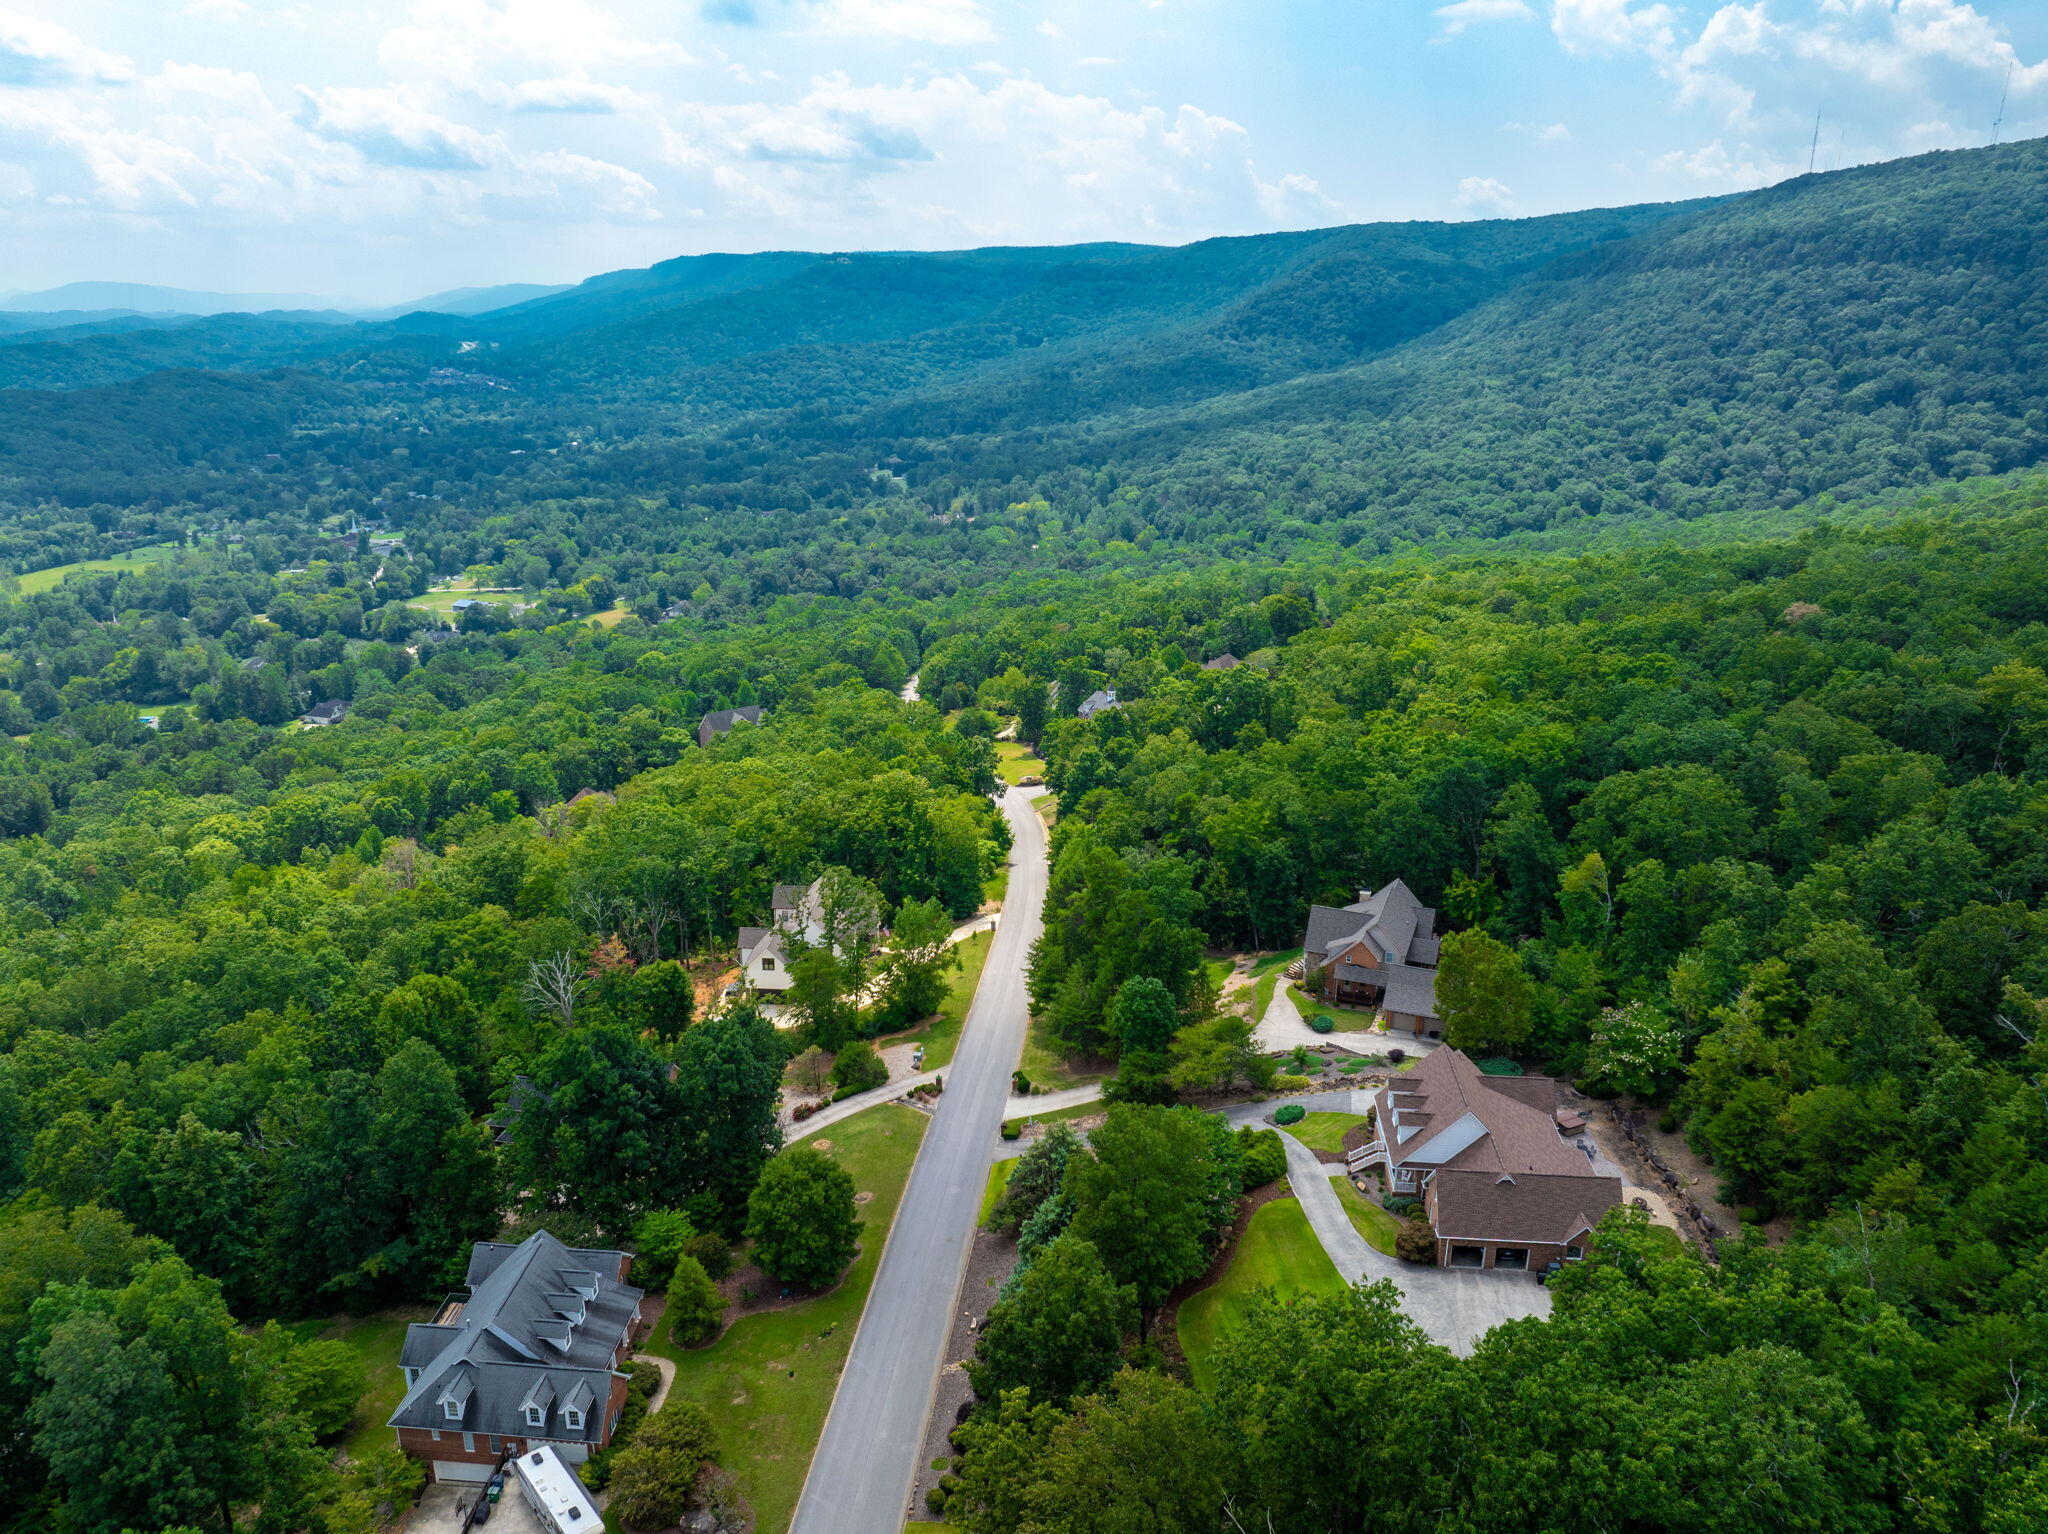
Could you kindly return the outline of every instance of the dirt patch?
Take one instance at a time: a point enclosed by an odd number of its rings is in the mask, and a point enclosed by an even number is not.
[[[1101,1112],[1078,1117],[1049,1121],[1034,1121],[1023,1126],[1017,1141],[1027,1142],[1041,1137],[1048,1133],[1052,1123],[1063,1123],[1079,1134],[1085,1134],[1106,1123],[1107,1109]]]
[[[822,1289],[784,1283],[768,1274],[755,1263],[740,1267],[715,1286],[728,1303],[724,1325],[728,1327],[738,1320],[755,1314],[783,1309],[832,1292],[839,1286],[837,1282]],[[849,1262],[847,1272],[855,1265]]]
[[[1718,1242],[1735,1239],[1741,1228],[1737,1213],[1718,1199],[1719,1176],[1710,1162],[1693,1151],[1679,1134],[1659,1131],[1652,1111],[1633,1104],[1631,1098],[1599,1103],[1561,1084],[1560,1100],[1588,1118],[1587,1132],[1604,1156],[1625,1172],[1629,1181],[1659,1195],[1674,1217],[1681,1236],[1710,1260],[1718,1256]],[[1764,1228],[1768,1240],[1783,1241],[1789,1234],[1789,1222],[1780,1221]]]
[[[811,1149],[821,1152],[830,1152],[833,1142],[827,1138],[819,1138],[811,1142]]]
[[[973,1393],[964,1366],[972,1355],[978,1331],[1017,1261],[1016,1238],[1007,1234],[978,1230],[975,1236],[947,1344],[924,1445],[917,1468],[906,1518],[913,1521],[930,1519],[924,1496],[948,1470],[933,1468],[934,1461],[951,1458],[953,1451],[948,1439]]]

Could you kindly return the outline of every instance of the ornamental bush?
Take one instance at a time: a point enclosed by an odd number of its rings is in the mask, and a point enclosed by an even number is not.
[[[1323,1014],[1317,1014],[1310,1019],[1308,1025],[1312,1031],[1320,1035],[1328,1034],[1334,1031],[1335,1025],[1333,1019]]]
[[[1402,1260],[1425,1265],[1435,1265],[1436,1245],[1433,1231],[1427,1223],[1419,1219],[1411,1219],[1404,1222],[1396,1236],[1395,1247],[1396,1256]]]
[[[1313,1084],[1310,1077],[1281,1073],[1274,1076],[1270,1084],[1271,1091],[1283,1094],[1305,1091]]]
[[[1278,1125],[1288,1125],[1301,1121],[1306,1115],[1306,1109],[1300,1104],[1286,1104],[1275,1111],[1274,1122]]]

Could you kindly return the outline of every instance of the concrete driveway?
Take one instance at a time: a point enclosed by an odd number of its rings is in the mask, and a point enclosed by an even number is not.
[[[461,1534],[467,1525],[459,1509],[467,1509],[481,1492],[481,1485],[430,1482],[404,1525],[406,1534]],[[508,1482],[487,1523],[482,1526],[482,1534],[549,1534],[508,1476]]]
[[[1261,1052],[1270,1053],[1293,1049],[1299,1045],[1314,1049],[1328,1044],[1361,1056],[1385,1058],[1389,1051],[1398,1047],[1411,1057],[1420,1057],[1439,1047],[1439,1041],[1384,1030],[1364,1031],[1341,1030],[1327,1035],[1314,1033],[1289,994],[1284,976],[1275,986],[1274,992],[1254,1031],[1254,1041]]]
[[[1282,1129],[1290,1181],[1314,1232],[1342,1276],[1351,1281],[1389,1280],[1400,1290],[1402,1310],[1434,1341],[1461,1355],[1469,1354],[1482,1335],[1503,1322],[1529,1316],[1547,1318],[1553,1309],[1551,1292],[1530,1275],[1417,1266],[1383,1254],[1366,1242],[1353,1226],[1330,1179],[1344,1168],[1319,1162],[1313,1153]],[[1334,1094],[1323,1094],[1317,1102],[1327,1102]],[[1270,1109],[1270,1104],[1245,1106]]]
[[[1045,828],[1033,806],[1034,790],[1010,789],[1001,804],[1015,839],[1005,918],[998,928],[931,1124],[915,1162],[791,1525],[791,1534],[900,1534],[994,1147],[1029,1023],[1025,968],[1039,927],[1047,877]]]

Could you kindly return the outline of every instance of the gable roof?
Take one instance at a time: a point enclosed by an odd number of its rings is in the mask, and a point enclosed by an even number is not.
[[[1603,1215],[1622,1200],[1620,1179],[1591,1173],[1515,1176],[1463,1170],[1439,1172],[1433,1187],[1437,1214],[1434,1228],[1439,1239],[1508,1240],[1563,1244],[1592,1229]]]
[[[1216,657],[1202,663],[1201,669],[1209,671],[1224,671],[1236,668],[1243,663],[1233,654],[1226,652]]]
[[[587,1412],[580,1426],[571,1426],[561,1414],[573,1404],[607,1398],[616,1360],[636,1317],[642,1291],[617,1281],[628,1256],[618,1251],[569,1248],[547,1232],[539,1232],[518,1245],[489,1242],[474,1245],[468,1272],[471,1295],[445,1320],[408,1327],[400,1366],[420,1371],[389,1420],[391,1425],[520,1436],[536,1428],[526,1419],[526,1407],[537,1402],[561,1403],[541,1428],[552,1438],[597,1443],[608,1425]]]
[[[754,724],[760,722],[765,712],[762,705],[748,705],[735,708],[713,711],[702,717],[697,734],[700,747],[708,745],[712,739],[730,731],[736,723],[743,722]]]
[[[1554,1106],[1556,1085],[1547,1077],[1488,1077],[1460,1050],[1444,1046],[1431,1052],[1412,1070],[1390,1080],[1380,1094],[1390,1154],[1397,1165],[1518,1175],[1584,1176],[1591,1166],[1584,1153],[1559,1133],[1549,1107],[1540,1107],[1528,1099],[1547,1091]],[[1416,1132],[1404,1137],[1400,1131],[1416,1125]]]

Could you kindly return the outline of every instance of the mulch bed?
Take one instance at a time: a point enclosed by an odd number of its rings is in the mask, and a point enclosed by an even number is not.
[[[1017,1261],[1016,1239],[1009,1234],[977,1230],[971,1247],[935,1393],[924,1446],[913,1481],[911,1501],[905,1517],[910,1520],[929,1520],[924,1494],[948,1471],[933,1468],[933,1462],[953,1454],[948,1438],[959,1419],[960,1408],[973,1397],[964,1364],[973,1353],[979,1328]]]

